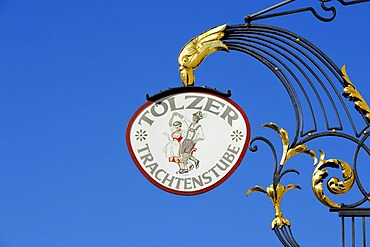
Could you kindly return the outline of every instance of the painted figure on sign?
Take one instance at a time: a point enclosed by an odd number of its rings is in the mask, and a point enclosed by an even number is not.
[[[174,162],[178,164],[180,164],[181,163],[180,158],[180,153],[181,142],[183,138],[182,135],[182,131],[181,126],[182,128],[182,123],[179,121],[173,121],[174,119],[174,115],[170,118],[169,123],[169,125],[171,129],[171,134],[167,133],[162,133],[166,135],[169,141],[166,145],[163,151],[165,152],[165,156],[168,158],[169,162]],[[179,167],[180,169],[181,171],[181,167]]]
[[[201,111],[195,112],[192,117],[192,121],[190,121],[181,114],[179,113],[174,113],[173,115],[177,116],[183,121],[183,126],[184,138],[180,147],[180,152],[181,164],[179,174],[186,173],[190,170],[192,170],[195,166],[196,170],[199,166],[200,161],[194,157],[193,153],[198,150],[195,147],[197,142],[205,140],[203,129],[199,121],[206,116]]]
[[[173,113],[169,121],[169,125],[171,129],[171,134],[167,133],[163,133],[167,136],[169,142],[168,142],[163,150],[169,162],[173,162],[179,165],[179,171],[176,172],[180,174],[186,173],[195,168],[198,169],[200,161],[192,155],[198,150],[194,147],[198,141],[202,141],[205,139],[203,129],[199,121],[206,116],[200,111],[197,112],[192,115],[192,121],[189,120],[181,114],[177,112]],[[174,120],[176,116],[179,120],[175,121]]]

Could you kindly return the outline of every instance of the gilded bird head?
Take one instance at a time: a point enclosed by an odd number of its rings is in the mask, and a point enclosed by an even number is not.
[[[183,66],[181,66],[179,67],[180,77],[182,81],[185,86],[191,86],[193,85],[195,80],[194,71],[192,68],[187,68]]]
[[[179,54],[178,58],[180,77],[182,81],[185,86],[192,86],[195,80],[194,71],[207,56],[216,51],[221,50],[228,51],[227,46],[220,40],[224,35],[224,31],[227,25],[223,25],[211,29],[203,33],[189,41],[182,49]]]

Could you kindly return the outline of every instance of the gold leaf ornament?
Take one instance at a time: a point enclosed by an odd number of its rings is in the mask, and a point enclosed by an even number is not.
[[[273,123],[268,123],[270,124],[265,124],[261,126],[263,127],[267,127],[274,130],[280,137],[282,142],[283,148],[282,156],[281,158],[280,165],[283,166],[289,159],[298,154],[304,153],[309,155],[314,161],[314,164],[317,164],[317,160],[315,152],[313,150],[309,150],[306,145],[301,144],[297,146],[290,148],[289,147],[289,136],[287,131],[283,128],[279,128],[277,124]]]
[[[283,214],[280,208],[281,200],[284,194],[288,191],[295,188],[300,189],[301,189],[300,186],[294,184],[290,184],[285,187],[283,185],[279,184],[275,187],[275,189],[273,185],[268,186],[265,191],[261,186],[256,186],[252,188],[247,191],[247,197],[250,193],[255,192],[261,192],[267,195],[270,199],[273,204],[275,211],[275,217],[271,223],[271,229],[273,229],[276,227],[282,228],[284,225],[290,226],[290,221],[287,219],[283,217]]]
[[[344,80],[346,81],[348,85],[344,88],[344,94],[343,92],[344,97],[349,98],[351,102],[352,101],[353,101],[355,105],[355,109],[361,113],[364,114],[368,121],[370,121],[370,109],[365,100],[360,93],[355,87],[354,85],[349,78],[347,73],[345,65],[344,65],[341,70],[343,75]]]
[[[327,183],[328,190],[332,193],[338,195],[343,194],[347,192],[352,189],[355,180],[354,173],[350,165],[348,165],[345,161],[337,159],[333,159],[325,160],[324,158],[325,154],[324,151],[320,150],[320,160],[317,166],[314,171],[312,178],[312,188],[315,195],[321,203],[328,207],[336,208],[340,208],[341,206],[331,200],[328,196],[324,195],[323,186],[323,180],[329,176],[328,172],[325,168],[329,167],[342,169],[342,175],[343,181],[341,181],[335,177],[329,179]]]
[[[220,40],[224,35],[224,31],[226,27],[226,24],[213,28],[203,33],[189,41],[182,49],[179,54],[178,58],[180,77],[184,86],[190,86],[194,85],[195,78],[194,74],[194,70],[198,67],[205,58],[213,52],[222,50],[224,51],[228,51],[228,47]]]
[[[261,192],[265,194],[269,197],[273,204],[275,211],[275,217],[271,224],[271,228],[273,229],[276,227],[282,228],[284,226],[290,226],[290,223],[288,219],[284,218],[280,208],[281,201],[284,194],[288,191],[292,189],[301,189],[301,187],[294,184],[290,184],[285,187],[279,183],[281,177],[289,171],[287,169],[284,174],[280,173],[282,168],[288,160],[297,154],[308,154],[314,161],[316,165],[317,161],[316,155],[314,151],[308,149],[306,145],[300,144],[295,146],[289,147],[289,136],[287,131],[283,128],[279,128],[277,124],[273,123],[269,123],[261,126],[264,128],[269,128],[275,131],[279,136],[281,140],[282,144],[282,154],[281,158],[280,165],[278,174],[274,173],[274,177],[278,176],[278,182],[267,187],[266,190],[259,186],[255,186],[247,191],[247,196],[253,192]]]

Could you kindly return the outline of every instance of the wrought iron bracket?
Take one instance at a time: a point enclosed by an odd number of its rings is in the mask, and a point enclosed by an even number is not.
[[[267,13],[296,1],[297,0],[287,0],[280,3],[253,14],[245,16],[244,21],[248,26],[252,21],[270,18],[289,15],[298,13],[307,12],[311,12],[315,17],[321,21],[326,22],[330,22],[335,19],[337,12],[335,6],[328,7],[325,5],[333,0],[320,0],[320,5],[322,10],[329,13],[330,11],[330,17],[325,17],[320,15],[316,9],[312,7],[306,7],[285,11],[269,14],[265,14]],[[347,6],[367,2],[369,2],[370,0],[355,0],[347,2],[343,0],[336,0],[344,6]]]

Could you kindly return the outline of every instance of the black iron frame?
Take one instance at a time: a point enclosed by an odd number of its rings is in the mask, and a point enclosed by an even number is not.
[[[356,218],[361,218],[361,224],[362,242],[362,246],[365,247],[367,246],[366,231],[366,218],[370,218],[370,210],[366,209],[359,208],[355,209],[349,208],[345,208],[341,209],[330,209],[330,212],[338,212],[338,216],[341,218],[341,225],[342,231],[341,233],[342,247],[344,247],[346,242],[345,231],[345,218],[350,218],[351,220],[351,244],[352,246],[356,246],[356,229],[355,224]]]
[[[369,200],[370,194],[363,186],[358,175],[357,162],[359,151],[363,150],[370,156],[370,149],[365,143],[369,136],[370,121],[363,110],[355,107],[358,113],[352,113],[353,107],[347,106],[349,102],[345,98],[357,101],[341,91],[351,83],[346,80],[342,71],[326,54],[307,40],[293,32],[272,26],[252,24],[254,21],[297,13],[310,12],[318,19],[324,22],[331,22],[336,16],[337,12],[334,6],[327,7],[330,0],[320,0],[321,9],[332,14],[328,17],[321,16],[313,7],[308,7],[268,14],[272,11],[292,3],[296,0],[287,0],[259,12],[245,16],[245,24],[228,26],[225,31],[225,35],[222,39],[229,49],[244,53],[256,59],[272,71],[285,88],[291,100],[296,120],[296,130],[293,140],[288,148],[293,148],[301,144],[306,144],[315,139],[326,137],[338,137],[356,143],[353,160],[353,168],[355,175],[355,182],[363,197],[357,201],[350,204],[341,204],[339,211],[339,217],[348,217],[344,213],[352,213],[361,212],[357,208]],[[250,150],[255,153],[258,149],[255,141],[261,141],[268,145],[273,154],[274,160],[273,185],[275,190],[283,176],[291,172],[299,174],[296,169],[286,169],[278,163],[277,154],[274,144],[265,137],[257,136],[251,140]],[[294,238],[289,224],[282,227],[274,227],[273,230],[283,246],[292,247],[300,246]],[[307,88],[308,86],[318,104],[325,123],[320,127],[317,118],[317,109],[313,107]],[[351,1],[337,0],[341,5],[347,6],[370,1],[370,0],[355,0]],[[364,121],[362,126],[358,127],[353,119],[354,115],[360,113]],[[311,128],[306,129],[305,120],[308,114],[313,124]],[[365,211],[366,217],[370,215],[369,209],[361,209],[362,214]],[[330,111],[334,113],[334,122],[329,115]],[[349,122],[350,128],[343,126],[345,121]],[[344,222],[342,218],[342,231],[344,231]],[[303,102],[308,110],[304,111]],[[333,165],[333,169],[340,167]],[[362,239],[366,239],[365,232]],[[340,112],[344,112],[344,118]]]

